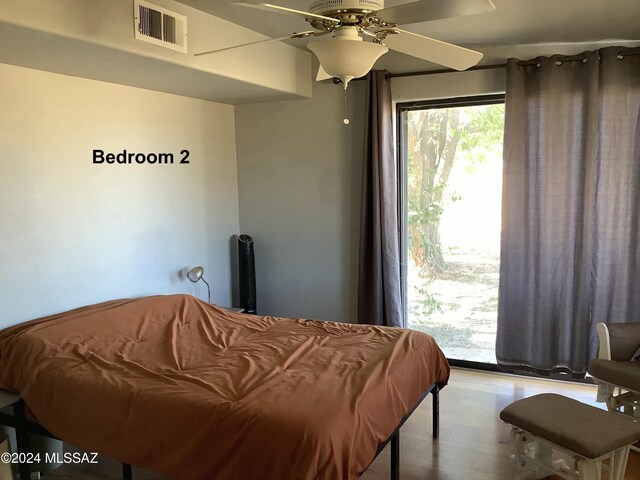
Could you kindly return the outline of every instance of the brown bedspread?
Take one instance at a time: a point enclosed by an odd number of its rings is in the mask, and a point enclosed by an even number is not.
[[[113,301],[18,325],[0,332],[0,388],[20,392],[31,412],[42,425],[65,442],[179,479],[263,480],[268,479],[356,479],[375,457],[377,445],[386,439],[428,386],[437,383],[444,387],[449,377],[449,365],[433,339],[427,334],[406,330],[293,319],[233,314],[184,294]]]

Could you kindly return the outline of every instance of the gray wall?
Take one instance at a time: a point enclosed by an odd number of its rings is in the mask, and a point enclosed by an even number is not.
[[[160,93],[0,64],[0,309],[0,327],[48,314],[109,299],[162,293],[189,292],[206,299],[206,290],[178,277],[179,269],[202,263],[213,289],[212,301],[229,306],[231,296],[229,238],[238,232],[238,200],[233,107]],[[91,164],[91,151],[96,148],[109,151],[174,152],[189,148],[191,165],[126,165],[100,166]]]
[[[352,123],[347,127],[342,123],[344,103],[342,88],[329,82],[315,83],[313,99],[241,106],[236,108],[236,123],[240,220],[241,231],[253,237],[255,246],[259,313],[337,321],[355,321],[359,223],[360,187],[361,180],[364,82],[353,82],[349,88],[347,105]]]
[[[316,84],[313,99],[243,106],[236,109],[236,124],[241,230],[255,238],[259,312],[272,315],[295,316],[340,321],[356,321],[359,218],[363,135],[364,82],[356,81],[349,88],[349,106],[352,123],[348,128],[342,124],[343,95],[341,89],[328,82]],[[486,70],[392,79],[392,94],[395,102],[504,92],[505,70]]]
[[[343,126],[343,94],[341,88],[326,81],[315,85],[313,99],[241,106],[233,107],[149,91],[0,64],[0,261],[4,265],[0,271],[0,326],[112,298],[183,291],[205,297],[207,290],[180,279],[178,270],[202,262],[213,287],[212,301],[229,306],[235,274],[230,237],[241,231],[254,237],[257,257],[258,305],[260,313],[341,321],[355,321],[362,147],[364,82],[353,82],[349,89],[348,107],[352,125]],[[394,97],[400,100],[493,92],[503,88],[504,73],[490,71],[393,80]],[[148,152],[190,150],[192,163],[188,167],[128,166],[99,167],[91,164],[90,153],[95,148]]]

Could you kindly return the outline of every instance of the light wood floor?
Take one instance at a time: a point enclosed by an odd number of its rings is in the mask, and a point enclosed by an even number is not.
[[[597,387],[573,383],[533,379],[508,375],[453,369],[449,385],[440,392],[440,438],[435,441],[431,439],[431,400],[427,398],[401,429],[401,480],[513,480],[517,474],[509,459],[510,443],[510,427],[499,419],[500,410],[516,400],[541,393],[558,393],[595,406],[603,407],[595,402]],[[389,455],[388,446],[364,474],[361,480],[389,480]],[[632,452],[625,480],[640,480],[640,456]]]
[[[594,402],[596,394],[595,387],[584,385],[454,369],[449,384],[440,394],[440,438],[434,441],[431,437],[431,401],[428,397],[401,429],[401,480],[514,480],[516,473],[509,460],[509,427],[499,420],[498,415],[503,408],[515,400],[545,392],[558,393],[597,406],[602,406]],[[110,459],[101,459],[97,468],[65,466],[42,478],[62,480],[120,480],[120,465]],[[365,480],[389,480],[389,452],[386,448],[361,478]],[[640,480],[640,456],[632,453],[625,480]],[[134,470],[134,480],[157,480],[163,477],[146,472]]]

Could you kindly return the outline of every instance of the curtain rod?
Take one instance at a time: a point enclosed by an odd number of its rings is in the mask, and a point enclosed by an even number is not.
[[[439,74],[450,73],[459,73],[460,71],[453,69],[442,69],[438,70],[420,71],[415,72],[397,73],[390,73],[386,75],[386,78],[394,78],[416,76]],[[504,64],[500,64],[484,65],[472,67],[463,71],[472,71],[493,69],[506,68],[506,63]]]
[[[406,77],[451,73],[459,73],[460,71],[453,69],[440,69],[438,70],[433,70],[412,72],[400,73],[390,73],[386,75],[387,79]],[[504,63],[500,64],[483,65],[472,67],[463,71],[473,71],[495,69],[506,68],[508,64]],[[563,62],[572,61],[581,61],[586,58],[581,54],[571,56],[553,55]],[[629,49],[621,48],[618,55],[629,56],[636,55],[640,55],[640,50],[629,46]],[[519,66],[537,65],[540,61],[537,59],[530,60],[517,62]]]

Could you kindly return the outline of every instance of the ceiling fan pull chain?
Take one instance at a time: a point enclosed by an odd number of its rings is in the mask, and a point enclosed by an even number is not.
[[[347,96],[347,90],[345,87],[344,92],[344,115],[343,122],[345,125],[349,125],[350,123],[350,121],[348,117]]]

